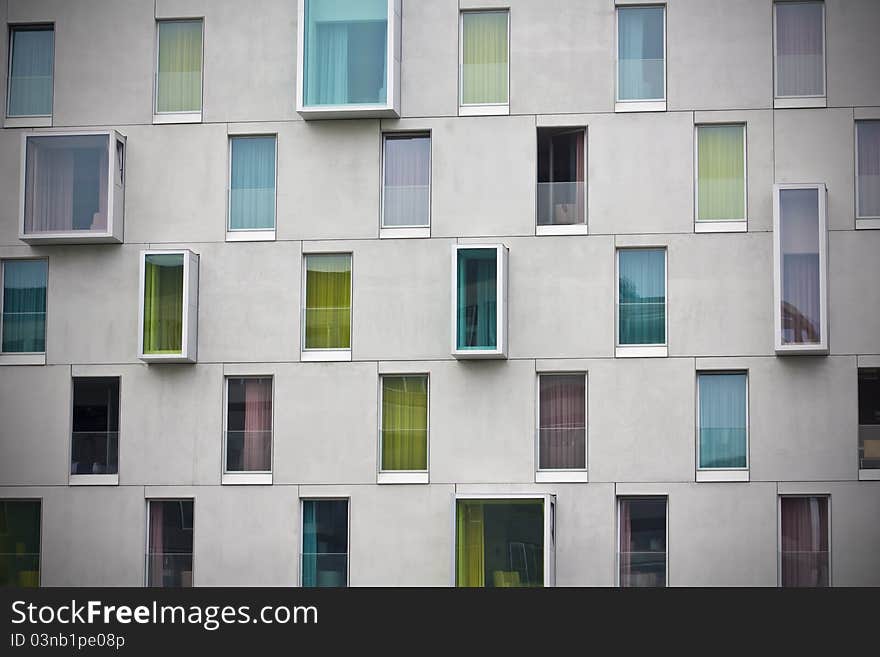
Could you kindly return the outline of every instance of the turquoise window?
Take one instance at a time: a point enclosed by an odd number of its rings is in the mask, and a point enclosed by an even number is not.
[[[698,379],[699,391],[699,468],[747,468],[747,430],[746,426],[747,406],[747,379],[745,373],[700,373]]]
[[[666,308],[665,281],[665,249],[627,249],[618,251],[618,271],[619,285],[618,308],[618,345],[665,345]]]
[[[10,55],[11,59],[9,71],[7,116],[12,117],[37,116],[47,116],[52,114],[53,104],[54,30],[52,26],[24,26],[12,28],[10,35]]]
[[[665,96],[664,18],[665,7],[660,6],[652,6],[618,7],[618,100],[624,101],[663,100]]]
[[[2,343],[1,351],[7,353],[45,353],[47,266],[46,260],[7,260],[2,262],[2,282],[3,286],[2,315]]]
[[[231,137],[230,195],[229,202],[229,230],[266,230],[275,228],[275,157],[276,141],[274,136]]]
[[[325,499],[323,500],[304,500],[302,504],[303,514],[303,542],[301,558],[302,575],[301,582],[303,587],[347,587],[348,557],[348,501],[344,499]]]
[[[456,348],[460,350],[493,350],[498,348],[497,289],[497,250],[493,248],[476,248],[474,249],[459,249],[457,256],[457,295]]]

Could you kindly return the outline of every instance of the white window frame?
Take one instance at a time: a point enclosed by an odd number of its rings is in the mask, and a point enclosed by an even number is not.
[[[505,245],[496,243],[488,244],[453,244],[452,249],[451,286],[451,334],[452,338],[451,351],[452,356],[457,359],[506,359],[508,348],[508,317],[507,313],[508,273],[508,258],[509,250]],[[496,253],[496,328],[497,343],[495,349],[459,349],[457,343],[458,317],[458,253],[462,250],[478,250],[480,249],[494,249]]]
[[[668,302],[669,298],[668,275],[668,247],[664,245],[644,246],[621,246],[615,247],[615,267],[614,290],[615,320],[614,330],[615,350],[615,358],[668,357],[669,329],[669,323]],[[620,305],[619,294],[620,283],[619,278],[619,258],[620,252],[630,250],[663,250],[664,254],[664,317],[665,323],[664,332],[665,342],[661,344],[652,344],[620,345],[619,340],[619,309]]]
[[[696,467],[695,482],[748,482],[750,475],[750,447],[749,424],[749,372],[745,369],[697,369],[695,378],[696,396],[695,423],[696,430],[695,441]],[[746,465],[742,468],[708,468],[700,466],[700,378],[704,375],[745,375],[745,420],[746,442]]]
[[[713,123],[702,122],[694,124],[694,233],[742,232],[746,232],[748,224],[748,171],[747,122],[742,122],[733,121]],[[744,187],[743,191],[744,215],[742,219],[712,220],[699,220],[699,133],[701,128],[711,128],[713,127],[741,127],[743,132],[743,175]]]
[[[33,23],[16,23],[7,25],[7,37],[8,41],[7,58],[6,105],[4,109],[4,128],[22,128],[51,127],[53,122],[54,106],[55,60],[56,49],[55,36],[55,22],[35,22]],[[45,115],[27,115],[9,116],[10,85],[12,76],[13,42],[13,33],[17,30],[38,30],[42,28],[47,30],[51,28],[53,36],[52,81],[53,88],[52,99],[52,113]]]
[[[227,151],[227,180],[226,201],[227,205],[226,218],[226,241],[230,242],[247,241],[272,241],[276,240],[277,218],[278,176],[278,134],[271,133],[230,133],[227,137],[228,146]],[[231,227],[231,210],[233,147],[233,141],[238,139],[261,138],[271,137],[274,141],[274,166],[273,195],[274,199],[273,208],[273,229],[235,229]]]
[[[774,0],[773,5],[772,24],[774,105],[774,109],[795,108],[824,108],[827,104],[827,46],[826,23],[826,10],[824,0],[821,1],[822,9],[823,77],[823,91],[822,95],[800,96],[782,96],[778,94],[779,75],[778,70],[778,56],[776,36],[777,32],[777,5],[782,4],[814,4],[813,0]]]
[[[68,484],[72,486],[77,485],[103,485],[116,486],[119,482],[119,470],[121,466],[120,454],[121,450],[121,443],[119,439],[121,432],[121,423],[122,375],[85,374],[75,374],[71,376],[70,383],[71,396],[70,401],[70,437],[68,453],[69,457],[67,466],[68,476]],[[71,470],[73,450],[73,428],[74,388],[76,379],[87,379],[90,378],[114,378],[118,380],[117,412],[119,425],[117,432],[117,474],[71,474]]]
[[[584,210],[584,223],[561,225],[538,225],[538,206],[537,191],[539,183],[537,179],[537,166],[535,171],[536,207],[535,223],[537,236],[556,235],[584,235],[589,234],[589,126],[572,126],[538,125],[536,131],[536,154],[538,131],[552,129],[560,129],[583,130],[584,138],[584,155],[585,175],[583,196]]]
[[[458,40],[459,44],[458,69],[458,116],[502,116],[510,114],[510,91],[511,25],[511,12],[509,7],[495,7],[482,9],[459,9],[459,18]],[[485,103],[467,104],[463,103],[463,33],[464,15],[468,13],[505,13],[507,17],[507,101],[503,103]]]
[[[187,249],[169,249],[167,250],[144,250],[140,251],[139,272],[138,359],[148,363],[197,363],[198,296],[199,276],[199,255]],[[145,354],[143,349],[144,331],[145,261],[147,255],[182,255],[184,268],[183,277],[182,323],[181,352],[177,354]]]
[[[275,382],[273,374],[228,374],[224,375],[223,390],[223,429],[221,455],[221,485],[269,485],[273,484],[274,460],[275,452],[274,448],[275,428]],[[228,422],[229,404],[228,388],[230,379],[269,379],[271,383],[271,412],[272,418],[270,442],[270,469],[266,471],[227,471]]]
[[[387,0],[386,73],[386,99],[385,104],[305,105],[304,100],[305,71],[304,66],[306,59],[304,55],[306,22],[305,17],[305,0],[297,0],[297,64],[296,111],[304,120],[344,118],[399,118],[400,112],[401,17],[402,13],[401,0]]]
[[[615,5],[615,25],[614,42],[615,76],[614,86],[615,90],[615,112],[665,112],[667,108],[668,84],[667,49],[667,3],[646,2],[642,3],[630,3],[619,1]],[[621,100],[619,96],[619,13],[621,9],[638,8],[647,8],[650,7],[663,7],[663,87],[664,91],[662,99],[632,100]]]
[[[205,45],[206,33],[204,16],[193,16],[191,17],[161,18],[155,19],[155,54],[154,59],[152,120],[153,124],[201,123],[204,108],[205,70]],[[159,112],[158,107],[159,47],[159,40],[160,24],[176,22],[200,22],[202,31],[201,82],[200,110],[196,111],[171,111]]]
[[[777,587],[782,589],[782,521],[781,504],[783,498],[827,498],[827,523],[828,545],[828,583],[827,588],[833,587],[833,571],[832,550],[833,546],[832,537],[832,494],[825,492],[818,492],[816,493],[781,493],[777,494],[777,533],[776,556]]]
[[[869,123],[876,123],[880,127],[880,115],[876,118],[872,119],[855,119],[854,123],[855,167],[855,196],[854,203],[856,220],[855,225],[856,229],[880,229],[880,216],[860,215],[859,198],[859,128],[860,124]]]
[[[195,577],[196,569],[195,533],[196,503],[195,497],[191,496],[183,496],[170,493],[166,496],[151,494],[145,498],[146,503],[145,526],[145,531],[146,543],[144,547],[144,588],[166,588],[164,587],[151,587],[149,583],[150,581],[150,560],[149,556],[150,542],[150,506],[152,502],[183,502],[188,501],[192,502],[193,508],[193,522],[192,531],[193,535],[191,556],[192,568],[192,578],[191,589],[196,587]]]
[[[312,494],[299,497],[299,511],[300,515],[299,526],[299,546],[298,555],[297,586],[303,588],[302,574],[303,564],[303,544],[305,535],[304,518],[304,502],[309,501],[345,501],[347,512],[347,532],[346,557],[346,579],[344,587],[348,589],[351,585],[351,581],[350,577],[351,571],[352,538],[351,533],[352,526],[351,519],[352,514],[351,507],[351,498],[349,495],[327,494]]]
[[[23,261],[42,260],[46,262],[46,322],[44,342],[48,349],[49,295],[49,257],[38,257],[18,256],[16,257],[0,257],[0,340],[2,340],[2,316],[4,287],[3,278],[5,270],[5,263],[9,261]],[[0,352],[0,365],[46,365],[46,351],[41,352]]]
[[[535,483],[585,483],[589,481],[588,475],[589,465],[589,382],[588,371],[560,371],[540,370],[536,375],[535,406],[536,410],[535,415],[536,420],[535,437]],[[540,441],[541,413],[540,380],[542,376],[582,376],[584,380],[585,392],[584,398],[585,436],[585,468],[544,469],[540,468]]]
[[[354,340],[354,251],[310,251],[302,253],[300,320],[300,361],[305,362],[347,362],[352,360],[352,347]],[[306,332],[306,319],[307,261],[310,256],[342,256],[343,254],[349,256],[350,262],[350,300],[349,321],[350,343],[348,348],[332,348],[328,349],[316,348],[306,348],[305,344]]]
[[[431,211],[433,188],[432,180],[433,166],[432,129],[422,131],[418,130],[404,131],[390,131],[381,133],[381,155],[380,202],[380,223],[379,238],[429,238],[431,233]],[[427,225],[389,226],[384,226],[385,186],[386,144],[389,137],[424,137],[428,139],[428,171],[429,187],[428,192],[429,200]]]
[[[21,141],[18,224],[20,240],[29,244],[75,244],[98,243],[122,243],[123,239],[126,151],[127,137],[115,130],[40,132],[22,132]],[[107,205],[107,229],[103,231],[88,231],[80,230],[27,233],[25,229],[25,202],[27,194],[27,143],[30,138],[42,138],[88,137],[90,136],[107,137],[108,154]],[[121,171],[121,185],[117,184],[117,171]],[[122,143],[122,158],[120,163],[118,145]]]
[[[665,501],[665,510],[666,514],[665,523],[665,549],[664,553],[665,569],[665,584],[664,588],[670,588],[669,573],[669,557],[670,553],[669,534],[669,510],[670,502],[668,494],[627,494],[625,495],[617,495],[615,499],[616,509],[616,533],[615,564],[614,587],[621,587],[620,578],[620,562],[621,546],[620,542],[622,525],[620,515],[621,501],[626,500],[639,500],[662,499]]]
[[[829,336],[828,338],[827,259],[827,242],[828,238],[827,221],[827,191],[824,183],[799,184],[793,183],[773,185],[773,188],[774,308],[774,337],[775,351],[777,355],[792,354],[811,354],[824,355],[828,353]],[[780,190],[817,190],[818,199],[820,300],[820,343],[784,344],[782,340],[781,312],[782,286]]]
[[[451,549],[451,584],[452,588],[457,588],[457,535],[456,531],[457,521],[457,504],[458,500],[469,501],[492,500],[506,501],[527,500],[543,500],[544,519],[543,536],[544,543],[543,548],[544,570],[542,587],[547,588],[556,587],[556,540],[557,534],[556,493],[512,493],[504,492],[502,493],[454,493],[452,501],[451,526],[453,539]]]
[[[430,383],[430,372],[381,372],[378,378],[379,382],[378,397],[379,401],[378,410],[378,429],[377,484],[428,484],[430,469]],[[426,470],[382,470],[383,430],[384,378],[399,378],[401,377],[424,377],[426,381],[427,417],[426,450]]]

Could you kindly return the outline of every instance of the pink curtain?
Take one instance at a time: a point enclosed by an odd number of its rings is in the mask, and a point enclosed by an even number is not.
[[[788,587],[820,587],[828,585],[829,562],[828,529],[828,499],[824,497],[784,497],[781,501],[781,557],[782,585]]]
[[[163,538],[164,512],[164,503],[155,501],[149,503],[150,514],[148,552],[148,560],[149,576],[148,581],[150,586],[162,586],[163,582],[164,564],[163,566],[164,556],[163,551],[164,547]]]
[[[581,469],[586,467],[585,436],[586,419],[585,406],[585,395],[586,387],[584,375],[541,375],[540,380],[540,425],[539,429],[540,443],[540,469]]]
[[[271,471],[271,461],[272,397],[272,379],[250,379],[245,381],[245,409],[243,459],[243,467],[245,471]]]

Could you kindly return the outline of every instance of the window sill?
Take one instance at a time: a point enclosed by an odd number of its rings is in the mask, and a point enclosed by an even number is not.
[[[616,101],[614,111],[619,113],[642,112],[665,112],[667,108],[665,100],[652,100],[648,101]]]
[[[483,359],[506,359],[507,355],[506,352],[496,349],[487,349],[483,350],[479,349],[474,349],[472,350],[453,350],[451,355],[455,358],[460,360]]]
[[[118,474],[71,474],[69,477],[69,485],[72,486],[117,486],[119,482],[119,478]]]
[[[664,357],[668,357],[668,347],[664,345],[652,346],[617,346],[615,350],[615,357],[622,358]]]
[[[747,232],[747,221],[696,221],[694,224],[694,233],[714,233],[737,232]]]
[[[297,107],[297,112],[305,121],[316,119],[343,119],[366,118],[399,118],[400,114],[396,108],[389,104],[352,104],[350,105],[329,105],[301,106]]]
[[[588,483],[588,472],[585,470],[540,470],[535,472],[535,483]]]
[[[301,351],[301,362],[347,362],[352,360],[350,349],[337,349],[333,350],[305,350]]]
[[[863,219],[857,218],[855,224],[855,228],[859,230],[880,229],[880,218],[865,218]]]
[[[0,354],[0,365],[46,365],[46,357],[45,353],[26,353],[22,354],[10,353]]]
[[[585,235],[589,234],[588,226],[585,222],[581,224],[555,225],[536,225],[536,236],[542,236],[565,235]]]
[[[52,127],[52,115],[47,116],[12,117],[5,117],[3,128],[27,128],[48,127]]]
[[[201,110],[197,112],[157,113],[153,113],[153,124],[173,124],[196,123],[202,123],[202,115]]]
[[[222,474],[221,485],[271,485],[273,481],[271,472],[261,472],[257,473],[241,472],[227,473]]]
[[[388,471],[378,473],[377,484],[429,484],[429,472],[423,472],[399,471],[401,472]]]
[[[880,467],[875,469],[860,469],[858,475],[858,479],[861,481],[880,481]]]
[[[430,227],[380,227],[379,237],[391,239],[406,238],[430,238]]]
[[[271,230],[251,230],[227,231],[226,236],[226,241],[231,242],[262,241],[274,241],[277,237],[274,229]]]
[[[796,344],[782,345],[777,344],[775,348],[775,352],[777,356],[820,355],[827,355],[829,351],[827,344],[806,344],[800,345]]]
[[[20,234],[19,239],[24,242],[32,245],[45,244],[76,244],[99,243],[122,243],[122,239],[109,232],[71,231],[73,232],[61,232]]]
[[[497,104],[495,105],[468,105],[459,107],[459,116],[505,116],[509,115],[509,104]]]
[[[148,364],[153,363],[193,363],[197,362],[194,356],[191,358],[181,353],[175,354],[139,354],[138,359]]]
[[[696,482],[748,482],[750,477],[748,468],[744,470],[722,469],[704,469],[696,471]]]
[[[824,97],[798,97],[774,98],[774,109],[801,108],[825,108],[827,105],[827,99]]]

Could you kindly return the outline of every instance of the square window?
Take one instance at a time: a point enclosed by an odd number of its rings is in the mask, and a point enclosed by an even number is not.
[[[197,352],[198,280],[199,256],[187,250],[177,251],[141,251],[140,314],[140,349],[139,358],[147,362],[196,362]]]
[[[48,117],[50,121],[42,125],[50,125],[53,109],[54,33],[54,25],[24,25],[10,27],[7,112],[7,118],[23,119],[37,117]]]
[[[666,250],[662,248],[630,248],[617,250],[618,285],[617,292],[617,344],[616,353],[617,357],[638,356],[666,356]]]
[[[46,339],[47,278],[47,259],[11,259],[0,261],[2,268],[2,318],[0,318],[0,357],[30,354],[39,354],[45,363]],[[15,358],[0,358],[0,362],[18,362]]]
[[[460,64],[460,115],[509,114],[509,11],[461,11]]]
[[[383,140],[382,237],[402,236],[429,237],[431,189],[431,139],[428,133],[405,133],[401,134],[385,134]]]
[[[696,196],[695,200],[696,214],[695,232],[708,232],[745,230],[747,217],[746,176],[746,130],[743,124],[724,125],[720,124],[696,125]]]
[[[649,5],[645,6],[620,6],[616,7],[617,19],[617,86],[616,111],[666,111],[665,22],[665,5]]]
[[[40,586],[41,526],[41,504],[40,500],[5,499],[0,501],[0,587],[36,588]]]
[[[223,483],[249,483],[272,484],[273,382],[272,377],[227,377],[224,466]]]
[[[619,498],[618,574],[618,584],[622,587],[667,587],[667,497],[646,497],[644,498]]]
[[[507,248],[500,245],[478,246],[457,246],[453,246],[453,322],[453,344],[452,355],[457,358],[507,358],[506,334],[507,330]]]
[[[338,254],[309,254],[305,256],[303,324],[303,360],[351,360],[352,255],[348,253]]]
[[[70,471],[70,483],[99,483],[118,484],[119,395],[120,377],[74,377],[73,382],[72,440],[72,453]]]
[[[302,515],[301,587],[346,587],[348,583],[348,542],[349,524],[347,499],[303,499],[302,504]]]
[[[697,481],[744,480],[748,479],[747,376],[746,372],[698,372],[698,406]]]
[[[781,587],[826,587],[830,585],[829,496],[781,496],[780,501],[780,534],[779,579]]]
[[[537,234],[553,234],[584,233],[586,226],[586,132],[585,128],[537,128]]]
[[[825,43],[824,2],[807,1],[799,2],[774,2],[775,92],[775,107],[825,107]]]
[[[860,479],[880,479],[880,368],[858,368],[858,409],[859,459]]]
[[[202,107],[203,22],[200,18],[193,20],[165,20],[157,22],[157,56],[154,123],[200,122]]]
[[[856,121],[856,222],[856,228],[880,228],[880,120]]]
[[[422,374],[406,375],[381,375],[381,404],[380,465],[379,483],[428,483],[428,375]]]
[[[276,137],[272,135],[230,136],[229,210],[227,232],[227,240],[235,241],[244,240],[273,240],[275,235],[276,193]]]
[[[194,504],[192,499],[156,499],[148,501],[148,538],[146,560],[146,572],[147,586],[154,587],[189,588],[193,586],[193,556]]]
[[[582,373],[541,373],[538,378],[538,427],[537,431],[538,447],[538,471],[535,479],[540,482],[559,481],[586,481],[587,458],[586,441],[586,375]]]

